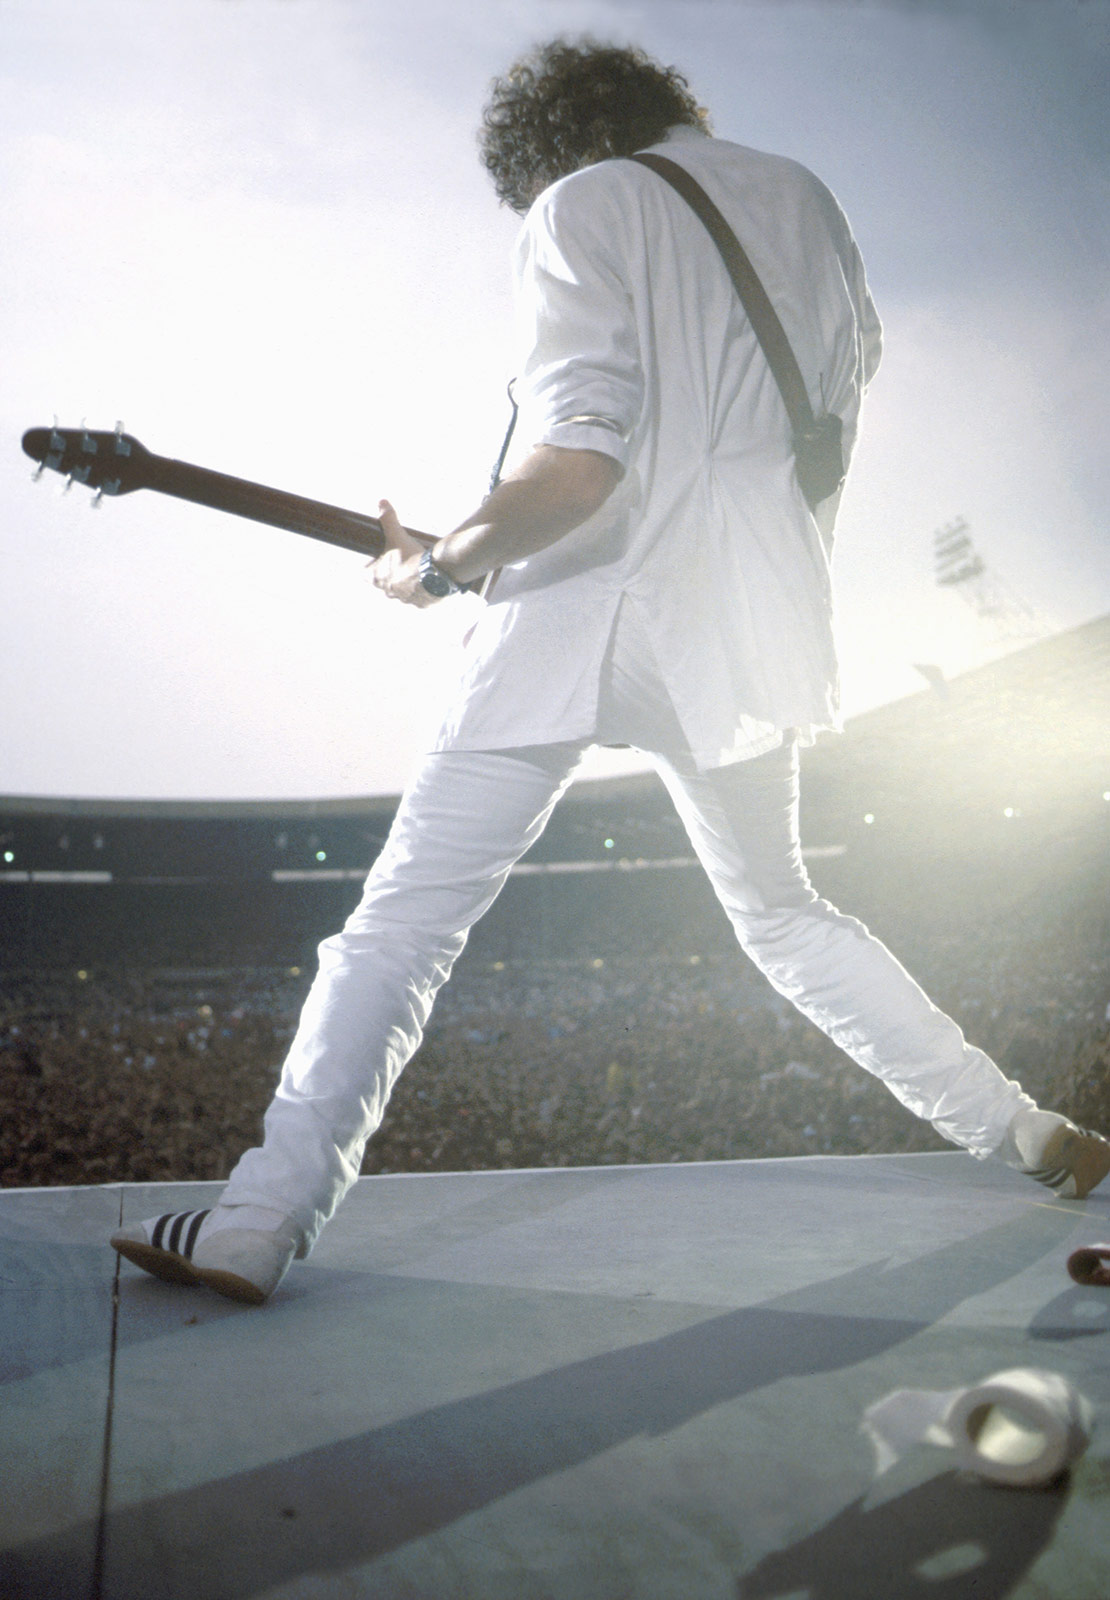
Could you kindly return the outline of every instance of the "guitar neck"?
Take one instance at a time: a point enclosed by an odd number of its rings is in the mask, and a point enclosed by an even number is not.
[[[165,494],[293,532],[376,559],[386,548],[382,524],[377,518],[165,457],[150,454],[144,463],[143,486]],[[417,539],[429,544],[435,542],[427,535],[407,529]]]

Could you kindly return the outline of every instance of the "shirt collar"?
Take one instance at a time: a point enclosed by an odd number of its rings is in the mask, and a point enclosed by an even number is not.
[[[689,124],[678,124],[669,128],[660,143],[687,142],[694,140],[701,140],[712,136],[703,128],[693,126]]]

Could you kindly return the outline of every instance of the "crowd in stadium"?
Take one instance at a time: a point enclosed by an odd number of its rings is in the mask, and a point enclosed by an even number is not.
[[[624,951],[494,961],[479,945],[466,953],[436,1009],[422,1049],[398,1085],[384,1126],[369,1146],[364,1172],[433,1171],[941,1149],[944,1143],[777,996],[723,934],[686,949],[651,941],[627,921]],[[0,1006],[0,1182],[7,1186],[221,1178],[257,1133],[311,973],[270,967],[170,974],[130,969],[24,973],[9,985]],[[1110,1126],[1110,962],[1105,935],[1092,937],[1093,907],[1067,907],[1048,924],[1003,917],[987,929],[959,923],[904,953],[916,975],[971,1036],[1043,1102],[1097,1125]]]

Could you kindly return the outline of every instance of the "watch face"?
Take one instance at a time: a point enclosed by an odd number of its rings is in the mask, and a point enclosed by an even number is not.
[[[436,567],[430,552],[426,552],[420,562],[419,574],[421,583],[428,593],[437,598],[447,597],[453,592],[454,586],[448,576]]]

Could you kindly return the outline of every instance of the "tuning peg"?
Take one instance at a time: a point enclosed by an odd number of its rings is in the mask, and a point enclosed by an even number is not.
[[[74,475],[71,471],[67,476],[63,487],[61,491],[62,494],[68,494],[72,487],[74,480]]]
[[[129,456],[131,452],[130,442],[124,435],[124,424],[122,420],[117,420],[115,428],[115,452],[119,455]]]
[[[31,475],[31,481],[37,483],[42,477],[45,471],[45,461],[42,461]]]
[[[97,453],[97,443],[84,428],[84,424],[82,424],[82,434],[81,447],[82,451],[89,454],[93,454]]]
[[[99,509],[104,496],[104,488],[102,485],[96,492],[90,502],[90,509],[95,510]]]

